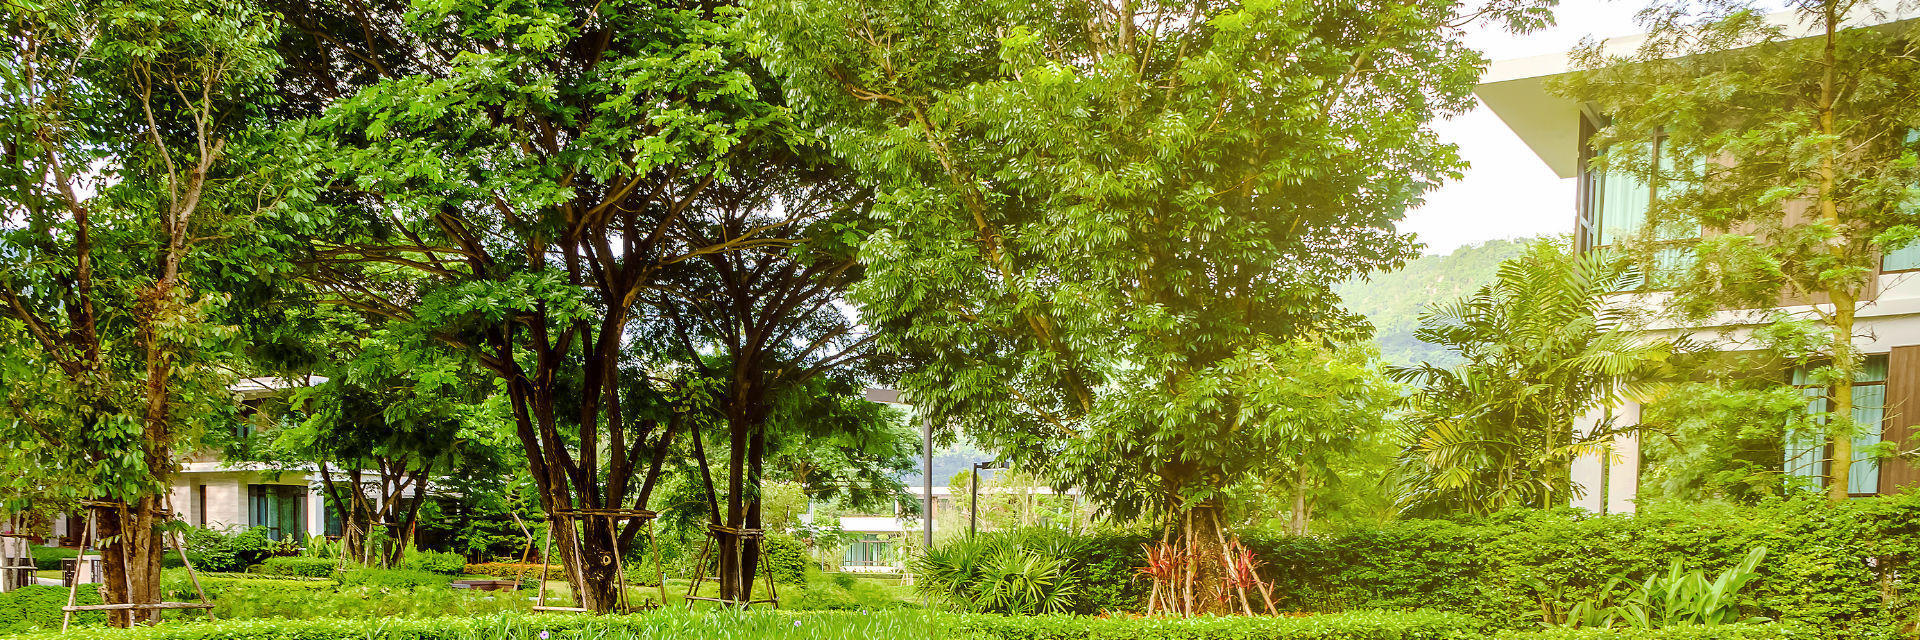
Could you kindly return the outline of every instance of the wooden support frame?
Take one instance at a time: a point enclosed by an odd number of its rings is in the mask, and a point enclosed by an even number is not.
[[[79,611],[116,610],[136,611],[206,609],[209,621],[214,618],[212,610],[214,606],[208,599],[177,532],[170,532],[164,537],[179,555],[200,600],[196,603],[180,602],[129,603],[91,605],[77,605],[77,592],[80,584],[77,566],[75,578],[69,586],[69,596],[67,605],[63,607],[62,633],[69,629],[74,613]],[[125,503],[116,501],[84,500],[80,504],[88,513],[85,527],[82,533],[77,562],[86,557],[86,553],[96,541],[97,520],[99,511],[105,509],[115,509],[124,513],[127,509]],[[167,509],[153,511],[153,515],[166,520],[173,520],[179,516],[171,510],[171,501],[169,496]],[[122,560],[125,561],[125,546],[121,546]],[[132,593],[131,585],[129,581],[127,592]],[[104,575],[95,577],[104,580]]]
[[[769,604],[774,608],[778,608],[778,595],[771,569],[770,559],[764,548],[759,555],[759,570],[755,573],[757,583],[759,577],[765,576],[767,595],[766,599],[752,599],[753,583],[748,583],[744,589],[747,599],[743,600],[698,596],[698,590],[707,579],[708,561],[710,557],[716,562],[714,573],[718,573],[719,550],[721,537],[732,536],[742,539],[764,539],[764,531],[757,529],[736,529],[713,523],[707,525],[709,536],[703,546],[697,566],[697,572],[685,598],[689,611],[697,601],[712,602],[728,606],[737,606],[744,610],[754,604]],[[736,561],[736,572],[740,566]],[[740,576],[736,575],[734,579],[739,580]],[[717,576],[710,579],[718,580]]]
[[[635,607],[630,601],[625,576],[623,554],[618,552],[618,522],[637,519],[642,521],[653,558],[653,566],[661,576],[658,587],[660,606],[665,606],[666,594],[663,566],[653,524],[658,514],[651,510],[582,508],[555,510],[550,518],[577,519],[584,521],[594,518],[608,519],[609,543],[615,549],[614,562],[618,587],[616,609],[624,613],[652,607]],[[590,609],[579,607],[550,606],[546,604],[546,584],[550,573],[552,542],[555,530],[555,521],[550,519],[548,525],[548,533],[542,554],[539,584],[532,610],[538,612],[592,613]],[[584,526],[575,528],[584,536]]]

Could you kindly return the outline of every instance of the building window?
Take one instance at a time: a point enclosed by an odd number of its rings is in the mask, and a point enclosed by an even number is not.
[[[1652,276],[1643,280],[1641,286],[1670,289],[1677,275],[1692,267],[1694,258],[1691,242],[1701,234],[1697,224],[1675,225],[1671,228],[1653,229],[1651,237],[1645,237],[1651,207],[1661,198],[1670,196],[1678,191],[1677,185],[1665,180],[1647,181],[1639,172],[1586,169],[1584,189],[1586,193],[1578,225],[1580,248],[1585,251],[1614,251],[1631,240],[1649,240],[1655,244],[1651,264],[1642,265],[1643,271]],[[1657,159],[1657,176],[1676,176],[1675,160],[1664,146],[1665,138],[1634,146],[1634,155]],[[1587,149],[1588,161],[1604,156],[1608,151]],[[1705,170],[1704,160],[1695,160],[1692,169],[1697,174]]]
[[[307,490],[305,486],[291,485],[257,485],[249,485],[249,509],[251,526],[266,527],[270,540],[299,539],[306,534],[305,513]]]
[[[1882,271],[1890,272],[1897,271],[1920,270],[1920,241],[1900,248],[1887,251],[1883,257]]]
[[[882,539],[878,534],[866,533],[856,540],[849,543],[843,556],[842,565],[852,567],[865,567],[886,566],[890,564],[889,551],[891,545],[890,541]]]
[[[1853,438],[1854,459],[1849,470],[1849,494],[1869,495],[1878,493],[1880,468],[1877,459],[1860,454],[1880,442],[1885,409],[1887,370],[1887,355],[1869,355],[1855,373],[1853,419],[1863,430]],[[1817,488],[1824,487],[1830,451],[1820,434],[1793,430],[1786,434],[1783,470],[1788,477],[1798,479],[1794,486]],[[1817,422],[1824,423],[1825,417],[1830,411],[1827,387],[1813,385],[1810,367],[1796,367],[1792,373],[1792,382],[1808,400],[1806,411]]]

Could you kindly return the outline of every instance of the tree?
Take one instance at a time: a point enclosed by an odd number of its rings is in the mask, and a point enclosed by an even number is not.
[[[1651,399],[1668,383],[1675,343],[1633,331],[1640,315],[1629,305],[1608,305],[1608,295],[1627,288],[1638,278],[1628,262],[1597,253],[1570,255],[1562,243],[1538,242],[1522,256],[1502,263],[1496,279],[1467,297],[1434,308],[1424,315],[1416,338],[1454,350],[1464,362],[1450,369],[1427,364],[1390,371],[1395,380],[1419,384],[1412,429],[1401,463],[1403,509],[1416,512],[1459,511],[1482,514],[1513,507],[1547,508],[1566,504],[1572,497],[1569,464],[1579,456],[1603,454],[1607,442],[1624,428],[1607,419],[1585,430],[1575,422],[1593,411],[1614,407],[1625,401]]]
[[[1567,95],[1596,104],[1611,119],[1589,142],[1604,153],[1595,165],[1612,179],[1636,180],[1660,190],[1633,250],[1649,262],[1654,254],[1688,254],[1691,264],[1671,275],[1679,314],[1696,319],[1722,309],[1771,309],[1788,299],[1820,302],[1812,307],[1829,332],[1825,367],[1814,377],[1829,388],[1827,491],[1835,501],[1847,498],[1855,434],[1853,381],[1860,362],[1855,314],[1877,294],[1873,282],[1880,256],[1909,245],[1920,233],[1912,223],[1913,186],[1920,178],[1911,126],[1920,116],[1920,67],[1911,23],[1848,29],[1846,23],[1879,15],[1873,4],[1851,0],[1799,0],[1788,4],[1812,37],[1794,37],[1787,28],[1769,23],[1752,2],[1661,3],[1641,14],[1650,36],[1629,56],[1608,55],[1595,43],[1575,53],[1580,69],[1562,88]],[[1677,241],[1704,232],[1706,238]]]
[[[1338,309],[1331,285],[1350,275],[1400,265],[1415,248],[1391,223],[1436,183],[1456,173],[1461,163],[1425,126],[1432,118],[1465,109],[1482,60],[1453,39],[1469,17],[1451,2],[1065,3],[758,0],[748,3],[760,53],[785,83],[794,108],[876,191],[875,232],[860,245],[867,276],[852,294],[887,351],[908,359],[900,383],[918,410],[1033,469],[1071,468],[1059,477],[1127,516],[1150,507],[1180,525],[1177,537],[1202,549],[1217,549],[1214,512],[1260,436],[1242,409],[1266,361],[1298,339],[1361,323]],[[1214,584],[1218,552],[1201,552],[1200,585]],[[1148,473],[1114,477],[1110,469],[1142,463]],[[1538,12],[1501,13],[1525,23]],[[1199,593],[1198,608],[1219,606]]]
[[[674,346],[665,356],[719,385],[712,403],[726,429],[715,450],[727,455],[722,487],[707,481],[719,561],[720,597],[748,601],[760,554],[760,538],[735,536],[729,531],[765,529],[760,494],[770,448],[781,434],[770,428],[778,413],[789,437],[804,435],[822,437],[883,435],[892,425],[885,410],[860,398],[863,382],[879,373],[870,335],[846,306],[844,293],[861,274],[847,241],[867,199],[818,147],[771,138],[746,143],[730,175],[717,179],[689,207],[698,213],[677,219],[677,234],[695,245],[720,245],[730,238],[752,237],[754,242],[726,251],[705,252],[666,271],[653,293],[643,296],[658,326],[645,339]],[[711,475],[703,449],[697,452],[703,480]]]
[[[390,318],[463,352],[501,380],[541,503],[555,525],[554,546],[583,608],[609,612],[618,601],[614,559],[642,528],[638,519],[616,529],[606,518],[569,518],[581,509],[645,509],[676,433],[688,415],[708,410],[686,400],[708,394],[664,356],[665,345],[632,339],[644,313],[639,301],[675,266],[707,255],[767,243],[756,229],[718,237],[690,237],[685,219],[708,211],[696,205],[757,140],[787,136],[779,109],[760,95],[717,6],[621,0],[609,2],[355,4],[351,7],[291,0],[280,10],[298,31],[286,39],[292,65],[284,88],[306,118],[287,124],[288,150],[311,157],[314,174],[297,183],[310,200],[305,217],[328,224],[297,229],[312,244],[310,281],[327,292],[326,300]]]
[[[467,465],[491,467],[490,436],[508,421],[504,399],[493,395],[495,387],[472,362],[431,346],[410,346],[390,331],[374,330],[341,346],[343,360],[325,369],[327,381],[297,396],[305,418],[297,427],[272,434],[275,457],[314,466],[322,482],[324,499],[342,519],[342,550],[350,559],[394,567],[412,543],[421,508],[428,500],[428,487],[434,477]],[[369,545],[381,530],[383,545]]]
[[[11,485],[37,485],[57,500],[99,500],[97,539],[104,542],[106,602],[139,604],[159,602],[164,510],[178,451],[192,449],[201,434],[230,417],[234,407],[218,365],[226,356],[221,292],[209,286],[258,273],[244,264],[252,206],[235,195],[250,190],[230,161],[231,147],[244,149],[278,62],[264,14],[239,3],[144,0],[54,3],[25,0],[0,5],[6,55],[0,63],[0,251],[0,375],[6,390],[0,416],[7,438]],[[114,611],[115,625],[158,620],[158,610]]]

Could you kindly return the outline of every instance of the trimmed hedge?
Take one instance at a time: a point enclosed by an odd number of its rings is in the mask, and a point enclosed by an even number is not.
[[[1788,624],[1758,624],[1760,625],[1680,626],[1657,629],[1554,629],[1531,632],[1504,632],[1494,636],[1498,640],[1811,640],[1823,637],[1811,628]]]
[[[1920,575],[1920,492],[1830,504],[1823,499],[1776,500],[1755,506],[1700,504],[1643,507],[1638,515],[1598,515],[1571,509],[1508,512],[1472,521],[1410,520],[1304,537],[1264,531],[1240,532],[1263,564],[1261,574],[1275,583],[1275,603],[1282,611],[1322,613],[1361,610],[1407,610],[1419,608],[1465,614],[1488,621],[1493,628],[1520,631],[1540,629],[1543,619],[1590,597],[1614,575],[1636,580],[1665,571],[1674,559],[1712,575],[1737,564],[1752,547],[1766,546],[1770,552],[1741,600],[1751,613],[1816,629],[1833,637],[1886,638],[1920,618],[1920,600],[1907,588],[1909,576]],[[1140,611],[1150,584],[1131,569],[1144,563],[1140,546],[1151,534],[1122,532],[1100,534],[1071,546],[1071,563],[1085,588],[1071,607],[1072,612]]]
[[[337,578],[342,586],[366,586],[380,588],[395,588],[408,589],[416,587],[429,587],[448,588],[453,578],[446,575],[417,569],[398,569],[362,568],[340,572]]]
[[[269,557],[261,564],[259,573],[271,575],[317,578],[331,577],[337,566],[337,561],[323,558],[291,557]]]
[[[63,617],[63,609],[69,596],[69,588],[32,585],[21,587],[9,593],[0,594],[0,633],[18,633],[37,629],[59,631]],[[104,626],[107,618],[102,611],[77,612],[73,624],[80,627]],[[76,593],[78,605],[100,604],[103,600],[96,586],[84,585]]]
[[[920,613],[900,612],[866,614],[837,612],[795,615],[762,611],[738,612],[716,609],[691,612],[677,608],[630,616],[577,616],[502,614],[468,617],[386,619],[376,622],[335,618],[297,621],[258,619],[175,623],[124,630],[86,629],[59,636],[61,640],[360,640],[465,640],[477,637],[492,640],[532,640],[545,630],[556,638],[579,638],[671,640],[702,640],[722,636],[738,640],[865,640],[873,638],[927,638],[931,625],[943,621]]]
[[[521,563],[489,562],[463,565],[464,574],[486,576],[498,578],[514,578],[519,577],[529,580],[538,580],[542,565],[535,563]],[[558,577],[564,580],[565,568],[557,564],[546,565],[549,577]]]
[[[951,631],[964,634],[970,632],[1001,640],[1468,640],[1486,637],[1483,623],[1461,615],[1424,611],[1402,612],[1364,611],[1300,617],[1205,617],[1185,619],[1175,618],[1097,618],[1070,616],[1017,616],[977,615],[955,616]]]

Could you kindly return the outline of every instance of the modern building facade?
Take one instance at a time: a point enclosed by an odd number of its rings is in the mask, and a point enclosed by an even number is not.
[[[1596,152],[1587,142],[1606,117],[1592,105],[1581,104],[1550,91],[1549,82],[1572,71],[1567,53],[1494,62],[1474,92],[1560,178],[1579,178],[1577,198],[1560,211],[1567,217],[1579,251],[1605,250],[1643,230],[1649,206],[1660,194],[1657,186],[1627,175],[1606,175],[1590,167]],[[1886,440],[1909,448],[1920,420],[1920,244],[1886,254],[1872,280],[1873,290],[1857,309],[1858,325],[1855,347],[1867,356],[1855,389],[1855,421],[1880,427],[1855,439],[1856,452]],[[1631,512],[1638,496],[1642,462],[1640,442],[1631,436],[1614,440],[1610,454],[1577,461],[1572,472],[1580,491],[1574,505],[1598,512]],[[1762,319],[1777,312],[1809,315],[1821,300],[1784,300],[1777,308],[1724,310],[1707,321],[1685,326],[1670,323],[1660,328],[1680,332],[1717,334],[1724,349],[1735,349]],[[1849,492],[1857,496],[1892,493],[1920,485],[1920,471],[1909,460],[1890,458],[1882,460],[1862,459],[1852,462]],[[1782,444],[1781,471],[1818,484],[1826,473],[1826,445],[1817,438],[1791,436]],[[1617,425],[1638,425],[1643,407],[1634,402],[1586,417],[1587,428],[1609,418]],[[1788,12],[1767,17],[1790,34],[1812,35],[1811,29]],[[1610,51],[1625,54],[1639,46],[1642,36],[1607,39],[1603,45]],[[1659,305],[1660,292],[1626,294],[1626,304]],[[1822,389],[1806,384],[1810,411],[1824,412]],[[1771,371],[1798,386],[1807,383],[1806,371]],[[1917,17],[1893,11],[1875,17],[1879,21],[1904,21]]]

